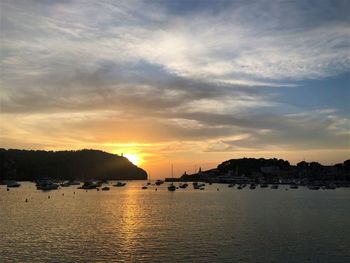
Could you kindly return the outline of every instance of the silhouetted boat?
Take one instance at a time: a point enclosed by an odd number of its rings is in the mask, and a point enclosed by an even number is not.
[[[148,187],[147,186],[143,186],[142,189],[148,189]]]
[[[308,189],[313,190],[318,190],[321,188],[318,186],[310,185],[309,184]]]
[[[126,185],[126,183],[120,182],[119,181],[114,185],[112,186],[117,187],[122,187]]]
[[[22,184],[20,184],[16,181],[14,180],[10,180],[6,182],[6,184],[8,188],[13,188],[18,187]]]
[[[54,190],[58,189],[59,185],[60,184],[53,183],[53,182],[49,180],[47,181],[42,181],[38,183],[37,184],[37,190]]]
[[[84,182],[82,186],[77,188],[79,189],[83,189],[87,190],[92,189],[96,189],[98,186],[99,185],[93,182]]]
[[[110,188],[106,186],[100,189],[103,191],[107,191],[111,189]]]
[[[204,183],[193,182],[193,184],[192,184],[194,189],[200,189],[206,186],[205,185]]]
[[[242,185],[239,185],[237,188],[237,189],[242,190],[243,189]]]
[[[70,180],[69,183],[71,185],[80,185],[80,181],[74,180]]]
[[[62,182],[60,186],[63,187],[69,187],[70,186],[70,182],[68,181],[64,181],[63,184]]]
[[[279,188],[278,184],[273,184],[271,187],[271,189],[278,189]]]
[[[298,189],[298,185],[296,184],[291,184],[290,187],[290,189]]]
[[[336,189],[336,185],[334,184],[328,184],[330,185],[326,185],[325,188],[325,189],[332,190]]]
[[[188,187],[188,184],[186,183],[182,184],[180,184],[179,187],[183,189]]]
[[[234,184],[229,184],[228,187],[230,188],[234,187]]]
[[[156,180],[155,184],[159,186],[160,185],[164,183],[164,181],[162,180]]]
[[[268,184],[264,183],[260,184],[260,187],[263,188],[267,188],[268,186]]]
[[[251,184],[249,187],[249,189],[253,189],[251,190],[256,189],[256,185],[255,184]]]
[[[175,191],[176,189],[175,185],[172,183],[168,186],[168,190],[171,191]]]
[[[176,189],[175,185],[174,185],[172,181],[170,185],[168,185],[168,191],[175,191]],[[172,178],[173,180],[173,164],[171,167],[171,172]]]

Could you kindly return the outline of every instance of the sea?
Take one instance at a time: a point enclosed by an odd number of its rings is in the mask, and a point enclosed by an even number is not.
[[[74,186],[67,187],[52,191],[38,191],[31,182],[21,182],[21,187],[7,191],[5,186],[0,186],[0,262],[259,262],[263,263],[280,262],[315,262],[319,263],[350,262],[350,188],[339,188],[335,190],[312,190],[302,187],[291,189],[287,186],[280,186],[279,189],[259,188],[252,190],[247,187],[241,190],[220,184],[206,185],[205,190],[194,190],[191,183],[187,189],[178,189],[172,193],[167,190],[167,183],[160,186],[150,186],[146,189],[140,189],[147,181],[128,181],[125,187],[111,187],[110,191],[82,190]]]

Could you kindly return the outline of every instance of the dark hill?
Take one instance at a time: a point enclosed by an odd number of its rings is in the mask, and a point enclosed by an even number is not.
[[[8,179],[23,180],[31,180],[48,177],[65,180],[68,179],[96,179],[119,180],[147,180],[147,174],[144,170],[131,163],[127,158],[120,156],[96,150],[62,151],[34,151],[32,150],[0,149],[0,180]]]

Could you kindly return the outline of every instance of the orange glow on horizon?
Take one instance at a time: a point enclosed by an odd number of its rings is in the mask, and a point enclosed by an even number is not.
[[[135,153],[127,153],[122,155],[129,160],[129,161],[135,165],[139,166],[140,165],[143,163],[143,160],[141,156]]]

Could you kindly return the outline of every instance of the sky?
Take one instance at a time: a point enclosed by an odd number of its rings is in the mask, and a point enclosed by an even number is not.
[[[56,150],[98,149],[117,154],[129,155],[154,178],[169,177],[171,164],[174,164],[175,176],[194,172],[197,168],[209,169],[228,159],[247,157],[284,158],[295,164],[302,160],[333,164],[350,159],[350,1],[333,0],[297,1],[268,0],[252,1],[184,1],[132,1],[2,0],[1,5],[1,78],[0,147],[7,148]]]

